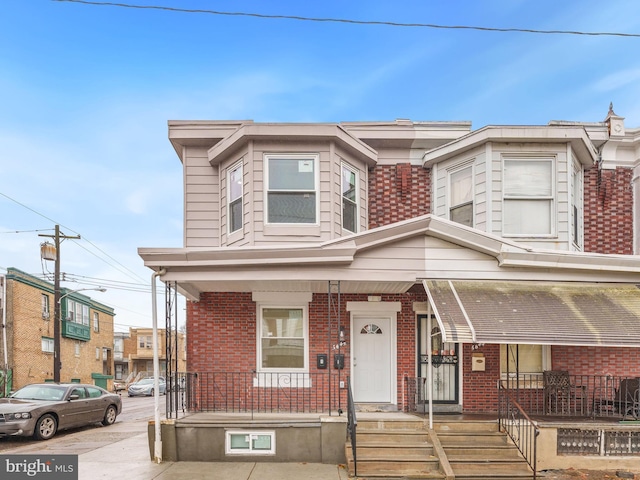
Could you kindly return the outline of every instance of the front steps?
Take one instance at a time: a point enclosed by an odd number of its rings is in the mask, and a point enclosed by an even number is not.
[[[516,448],[507,439],[506,435],[498,432],[498,425],[496,421],[448,419],[444,416],[435,420],[434,429],[431,433],[422,418],[400,414],[396,416],[382,415],[377,419],[373,416],[358,415],[357,436],[357,478],[472,480],[503,479],[533,479],[533,473]],[[354,465],[350,442],[346,447],[347,466],[350,476],[354,476]]]
[[[448,421],[441,419],[434,423],[434,428],[453,472],[456,480],[515,479],[532,479],[534,474],[515,446],[510,442],[505,434],[499,432],[498,425],[495,420],[486,421],[480,420]]]
[[[357,477],[374,478],[404,478],[445,479],[440,470],[440,463],[436,455],[427,430],[424,426],[422,419],[407,416],[410,420],[388,418],[377,420],[359,419],[357,427]],[[354,465],[350,442],[346,446],[347,465],[350,476],[354,476]]]

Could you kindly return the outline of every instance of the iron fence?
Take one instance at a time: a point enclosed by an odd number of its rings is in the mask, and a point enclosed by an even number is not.
[[[167,417],[171,418],[181,413],[208,412],[241,413],[330,413],[334,411],[342,414],[342,409],[347,407],[347,392],[345,384],[338,373],[334,373],[236,372],[199,372],[197,373],[176,373],[170,376],[167,387]]]

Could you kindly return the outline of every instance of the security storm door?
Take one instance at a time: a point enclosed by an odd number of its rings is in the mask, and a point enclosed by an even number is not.
[[[353,330],[351,338],[353,339],[353,393],[355,402],[366,403],[392,403],[392,340],[394,336],[392,330],[393,326],[390,318],[384,317],[354,316],[353,321]]]

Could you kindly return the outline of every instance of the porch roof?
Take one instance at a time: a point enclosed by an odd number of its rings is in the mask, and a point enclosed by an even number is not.
[[[444,340],[450,342],[484,343],[640,347],[640,286],[632,284],[572,283],[520,281],[502,281],[424,280],[423,285],[429,297],[433,312],[442,331]]]

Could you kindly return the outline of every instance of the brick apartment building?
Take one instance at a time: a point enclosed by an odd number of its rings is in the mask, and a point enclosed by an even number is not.
[[[54,305],[54,285],[14,268],[10,268],[2,279],[6,284],[6,296],[0,304],[6,309],[6,327],[4,331],[7,337],[7,358],[12,380],[11,389],[15,390],[31,383],[53,381]],[[114,314],[113,309],[79,292],[62,288],[61,293],[61,306],[62,318],[60,347],[61,361],[60,378],[62,382],[74,381],[93,384],[109,388],[113,374],[113,336]],[[0,343],[0,353],[4,356],[3,343]]]

